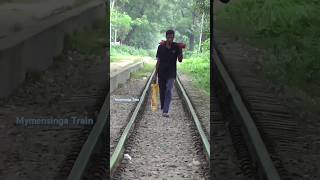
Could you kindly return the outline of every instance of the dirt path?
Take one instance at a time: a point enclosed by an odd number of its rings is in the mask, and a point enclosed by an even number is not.
[[[114,62],[110,63],[110,72],[111,76],[122,70],[126,67],[130,65],[135,63],[135,61],[127,60],[120,60],[122,61]]]

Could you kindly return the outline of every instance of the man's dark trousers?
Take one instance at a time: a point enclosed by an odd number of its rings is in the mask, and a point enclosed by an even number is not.
[[[163,113],[168,113],[172,97],[172,90],[175,78],[171,78],[167,79],[163,78],[159,78],[158,81],[159,83],[160,93],[161,109],[163,109]]]

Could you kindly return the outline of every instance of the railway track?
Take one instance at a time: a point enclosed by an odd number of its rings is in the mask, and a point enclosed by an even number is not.
[[[271,156],[269,152],[258,128],[239,92],[235,83],[223,63],[224,58],[220,50],[218,49],[216,44],[214,44],[215,51],[214,55],[214,69],[217,73],[214,80],[214,89],[218,89],[215,94],[221,108],[221,112],[224,116],[224,120],[228,122],[228,127],[237,156],[239,160],[239,165],[245,177],[254,179],[258,178],[261,179],[280,180],[281,177],[271,158]]]
[[[117,146],[110,159],[110,168],[113,179],[150,179],[154,178],[181,179],[201,179],[208,178],[208,160],[210,156],[210,145],[201,124],[191,103],[179,79],[177,77],[176,86],[173,91],[173,97],[171,107],[171,118],[166,118],[162,117],[160,112],[152,112],[150,108],[149,88],[152,78],[150,78],[142,94],[141,99],[132,115],[128,124],[121,137]],[[131,156],[133,160],[121,159],[124,153]]]
[[[215,99],[217,107],[214,112],[219,115],[218,118],[213,118],[213,124],[211,124],[211,129],[218,129],[219,123],[224,125],[227,132],[221,137],[216,134],[212,134],[213,138],[216,143],[213,151],[219,148],[219,143],[222,144],[220,139],[232,139],[233,148],[236,153],[232,156],[237,158],[237,166],[241,169],[241,173],[235,168],[237,173],[231,178],[236,179],[295,179],[288,170],[289,163],[285,153],[295,153],[298,155],[296,150],[300,147],[295,147],[297,144],[296,138],[298,135],[296,123],[286,108],[268,88],[263,81],[256,76],[251,70],[250,62],[243,61],[229,56],[225,57],[223,53],[215,41],[213,43],[214,51],[213,70],[215,73],[214,78],[212,83],[215,90],[213,95]],[[213,175],[222,179],[223,174],[214,174],[222,169],[214,165],[224,162],[214,154],[212,158]],[[239,54],[234,57],[241,57],[240,52],[235,51],[231,53]]]
[[[121,135],[109,161],[107,148],[109,144],[105,134],[109,114],[107,104],[109,97],[107,97],[96,124],[91,131],[74,164],[68,179],[108,179],[110,173],[113,179],[148,179],[152,178],[183,179],[206,179],[210,177],[214,179],[266,179],[271,180],[292,179],[287,169],[280,152],[288,150],[289,143],[293,143],[292,136],[296,135],[295,124],[290,121],[290,115],[282,104],[266,92],[256,79],[247,73],[235,77],[236,70],[232,72],[232,65],[226,66],[224,56],[215,44],[215,54],[213,70],[217,74],[212,81],[214,92],[211,97],[212,106],[211,110],[210,135],[212,156],[210,156],[210,145],[201,124],[197,118],[197,114],[178,77],[175,85],[172,104],[172,111],[170,119],[162,117],[160,112],[151,112],[150,107],[149,89],[154,72],[149,78],[145,86],[139,101],[131,114],[128,122]],[[211,170],[209,176],[209,158],[211,162]],[[242,86],[242,82],[249,82]]]
[[[172,117],[168,118],[162,117],[160,112],[151,112],[150,105],[150,86],[154,71],[149,78],[143,90],[139,101],[130,115],[128,123],[123,130],[117,145],[113,151],[109,163],[108,141],[106,134],[106,124],[109,118],[109,109],[108,105],[109,99],[109,94],[105,99],[104,105],[101,109],[94,127],[89,131],[84,132],[85,141],[80,151],[74,153],[70,159],[77,157],[75,161],[70,160],[69,165],[74,162],[67,178],[71,180],[82,179],[109,179],[109,173],[113,179],[139,179],[157,177],[155,178],[165,177],[175,179],[175,178],[196,179],[209,179],[209,171],[210,147],[209,142],[204,131],[190,100],[178,77],[175,85],[172,103]],[[131,162],[123,158],[125,154],[129,154],[132,158]],[[140,172],[135,172],[134,176],[130,172],[136,169],[140,169]],[[170,173],[166,172],[170,169]]]

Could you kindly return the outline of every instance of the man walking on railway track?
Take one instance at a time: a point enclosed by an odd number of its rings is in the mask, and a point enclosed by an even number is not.
[[[156,56],[157,61],[156,68],[156,76],[154,77],[158,77],[158,81],[160,90],[160,99],[161,109],[163,112],[162,116],[167,117],[169,117],[169,114],[168,114],[172,96],[172,90],[174,82],[176,78],[176,65],[177,57],[179,62],[182,62],[183,57],[182,50],[183,49],[179,48],[177,43],[173,42],[174,37],[174,33],[175,34],[173,30],[170,30],[166,31],[166,40],[164,44],[159,44]]]

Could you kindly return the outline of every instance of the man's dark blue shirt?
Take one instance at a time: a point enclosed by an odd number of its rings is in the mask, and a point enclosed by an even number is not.
[[[156,56],[159,61],[160,59],[160,62],[158,72],[158,77],[162,79],[176,78],[176,64],[177,58],[181,53],[182,55],[182,50],[178,47],[177,43],[173,42],[171,45],[171,48],[167,48],[164,43],[164,45],[159,45],[158,48]]]

